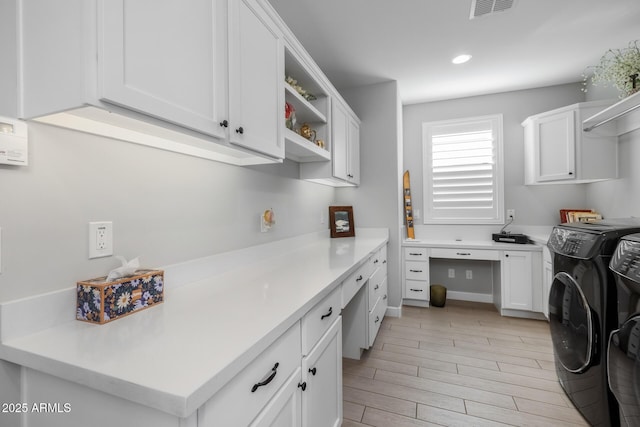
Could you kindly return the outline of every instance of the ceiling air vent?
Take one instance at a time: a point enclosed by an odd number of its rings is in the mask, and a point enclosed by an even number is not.
[[[474,19],[480,17],[487,16],[496,13],[505,11],[509,9],[513,6],[515,0],[473,0],[472,2],[470,14],[470,19]]]

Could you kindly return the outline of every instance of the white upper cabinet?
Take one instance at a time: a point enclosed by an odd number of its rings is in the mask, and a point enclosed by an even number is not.
[[[201,0],[190,1],[188,8],[181,1],[119,0],[115,1],[99,1],[98,6],[98,95],[100,100],[112,103],[220,138],[225,138],[225,129],[218,124],[227,117],[225,85],[226,75],[226,19],[221,1]]]
[[[529,117],[523,122],[525,147],[525,184],[584,183],[617,178],[617,138],[588,134],[582,130],[582,123],[585,118],[602,109],[609,102],[591,102],[577,104]]]
[[[254,0],[229,0],[230,26],[229,60],[230,116],[229,126],[231,143],[263,153],[275,158],[284,159],[284,140],[280,131],[284,108],[283,78],[284,72],[284,49],[280,33],[276,26]]]
[[[284,143],[279,130],[279,121],[284,105],[282,92],[283,52],[281,35],[275,24],[254,0],[195,0],[187,6],[179,0],[152,1],[110,0],[78,1],[16,0],[21,3],[21,43],[16,43],[24,60],[20,70],[22,79],[22,102],[17,112],[20,117],[205,158],[240,165],[281,162],[284,157]]]

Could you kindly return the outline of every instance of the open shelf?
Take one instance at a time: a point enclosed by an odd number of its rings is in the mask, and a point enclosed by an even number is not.
[[[331,155],[329,151],[320,147],[289,129],[285,128],[284,131],[286,157],[291,160],[302,163],[310,162],[330,161]]]
[[[596,114],[586,119],[583,123],[583,130],[586,132],[593,132],[600,135],[617,136],[627,133],[640,128],[640,91],[616,103]]]
[[[310,102],[297,93],[295,89],[285,82],[285,99],[294,107],[296,116],[298,122],[319,122],[326,123],[327,121],[326,115]],[[326,102],[326,98],[320,101]]]

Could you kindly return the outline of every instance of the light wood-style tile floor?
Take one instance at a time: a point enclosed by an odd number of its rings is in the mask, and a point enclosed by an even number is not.
[[[373,348],[366,352],[360,361],[343,358],[344,427],[369,426],[383,427],[428,426],[584,426],[588,425],[563,392],[556,378],[548,322],[542,321],[501,317],[492,305],[449,300],[444,308],[420,308],[403,306],[403,318],[385,317]]]

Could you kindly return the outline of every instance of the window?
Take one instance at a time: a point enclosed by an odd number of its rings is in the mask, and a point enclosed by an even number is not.
[[[423,123],[423,158],[424,224],[494,224],[503,223],[503,192],[502,115],[487,116],[427,123]]]

